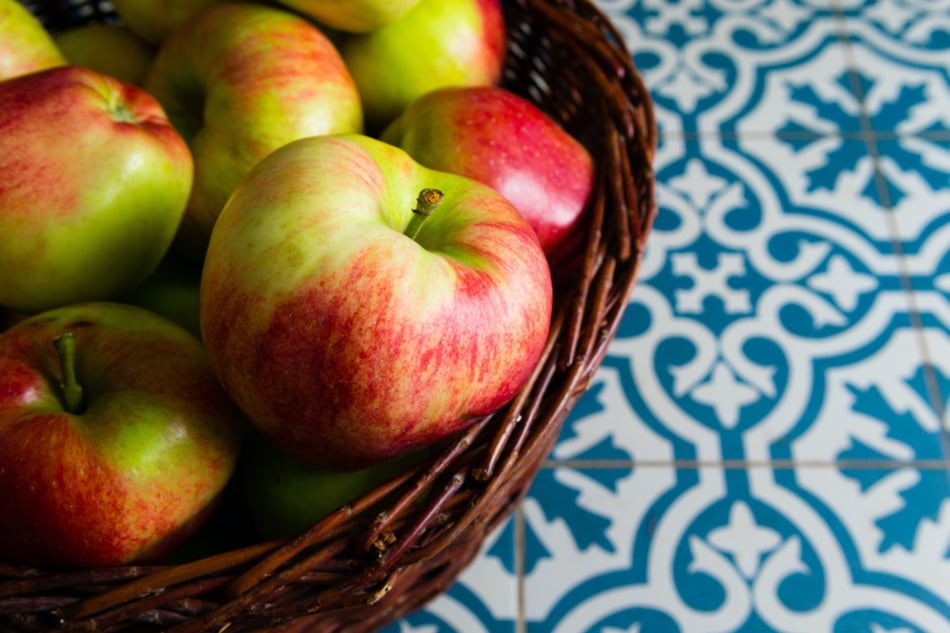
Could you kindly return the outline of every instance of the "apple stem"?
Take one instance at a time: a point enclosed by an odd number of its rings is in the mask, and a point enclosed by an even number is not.
[[[412,210],[413,215],[409,223],[404,232],[404,234],[412,239],[415,239],[422,225],[425,221],[435,210],[439,206],[443,199],[444,195],[440,189],[425,188],[420,191],[417,200],[417,208]]]
[[[81,413],[83,406],[83,390],[76,377],[75,366],[75,351],[76,343],[74,333],[66,332],[54,338],[54,345],[59,357],[62,377],[60,385],[64,401],[66,411],[70,413]]]

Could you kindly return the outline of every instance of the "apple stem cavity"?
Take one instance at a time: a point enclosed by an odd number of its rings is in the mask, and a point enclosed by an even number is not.
[[[413,215],[403,234],[414,240],[415,240],[423,223],[433,213],[443,200],[444,195],[441,190],[432,188],[425,188],[420,191],[417,200],[417,207],[412,210]]]
[[[75,369],[75,353],[76,343],[74,333],[66,332],[54,338],[54,345],[59,357],[62,377],[60,385],[66,411],[75,414],[81,413],[83,408],[83,388],[77,381]]]

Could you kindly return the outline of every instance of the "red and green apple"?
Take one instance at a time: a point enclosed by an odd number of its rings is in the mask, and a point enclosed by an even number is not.
[[[0,200],[0,305],[30,313],[85,300],[111,298],[134,287],[153,271],[169,248],[184,213],[192,182],[192,157],[186,144],[167,118],[159,103],[143,89],[82,67],[64,66],[0,81]]]
[[[205,520],[234,471],[238,459],[242,418],[215,378],[201,343],[184,329],[141,308],[108,302],[89,302],[55,309],[24,319],[0,336],[0,461],[0,559],[50,567],[90,567],[156,560],[177,545]]]
[[[422,167],[400,149],[363,135],[327,135],[295,141],[273,152],[254,167],[233,194],[213,230],[203,270],[200,291],[200,321],[205,346],[223,386],[257,429],[280,449],[315,465],[337,469],[356,469],[387,460],[444,437],[503,406],[516,394],[536,365],[546,341],[553,307],[550,270],[533,229],[508,200],[487,186],[467,178]]]
[[[195,161],[195,182],[178,238],[186,253],[202,257],[213,224],[235,186],[253,165],[276,148],[298,138],[331,133],[356,132],[362,130],[362,110],[357,89],[335,46],[313,23],[287,10],[261,5],[236,3],[214,5],[197,12],[165,39],[142,85],[155,95],[190,146]]]

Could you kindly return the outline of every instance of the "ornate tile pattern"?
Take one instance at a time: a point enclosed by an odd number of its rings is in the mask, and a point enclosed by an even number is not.
[[[950,4],[945,0],[599,0],[621,29],[656,101],[661,141],[656,161],[660,210],[638,285],[607,359],[567,423],[553,452],[517,512],[485,545],[482,555],[447,594],[387,629],[386,633],[716,633],[937,633],[950,630]]]

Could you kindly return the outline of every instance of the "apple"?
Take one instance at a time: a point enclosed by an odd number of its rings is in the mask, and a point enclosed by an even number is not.
[[[375,30],[397,20],[418,4],[421,0],[348,0],[344,3],[337,0],[279,0],[281,4],[290,7],[316,21],[337,30],[348,32],[367,32]]]
[[[403,472],[419,461],[426,451],[417,451],[402,457],[356,470],[338,470],[316,467],[279,449],[264,438],[256,434],[249,434],[238,468],[238,478],[251,521],[260,536],[266,539],[281,539],[296,536],[327,515]]]
[[[203,8],[230,0],[112,0],[113,7],[124,24],[141,39],[154,45],[160,44],[167,35],[193,14]]]
[[[200,10],[165,39],[143,83],[165,108],[170,118],[188,142],[195,160],[195,183],[180,230],[179,241],[184,252],[202,257],[214,222],[235,186],[253,165],[276,148],[297,138],[332,133],[355,132],[362,130],[362,111],[358,92],[336,48],[314,24],[286,10],[257,4],[220,4]]]
[[[22,4],[17,0],[0,0],[0,81],[13,77],[67,64],[65,59],[40,21]]]
[[[559,266],[578,248],[583,232],[581,220],[593,187],[594,171],[592,158],[586,148],[531,102],[503,88],[494,86],[447,87],[428,93],[413,103],[383,131],[381,139],[404,149],[416,160],[429,168],[461,174],[487,184],[510,200],[533,227],[552,266]]]
[[[155,99],[144,90],[84,67],[64,66],[0,81],[0,196],[0,305],[30,313],[85,300],[111,298],[135,286],[154,270],[169,248],[184,212],[192,182],[192,159],[188,148]]]
[[[378,463],[438,440],[499,409],[512,398],[536,366],[550,328],[552,287],[549,267],[533,230],[510,202],[489,187],[458,175],[425,169],[399,148],[363,135],[325,135],[291,142],[260,161],[235,191],[214,227],[202,272],[200,292],[200,323],[205,345],[219,379],[254,427],[278,448],[318,467],[353,470]]]
[[[455,85],[496,85],[501,77],[506,47],[505,23],[499,0],[424,0],[398,20],[371,32],[344,38],[340,45],[340,51],[355,81],[362,99],[367,130],[377,132],[423,94],[439,88]]]
[[[155,52],[153,46],[135,35],[127,26],[120,24],[93,23],[71,28],[54,35],[54,42],[71,65],[84,66],[132,84],[140,85],[146,71],[150,64]]]
[[[89,567],[157,560],[204,522],[235,469],[240,448],[241,417],[216,380],[200,341],[183,329],[144,309],[111,302],[88,302],[55,309],[25,319],[0,335],[0,468],[0,559],[34,565],[57,567]]]

